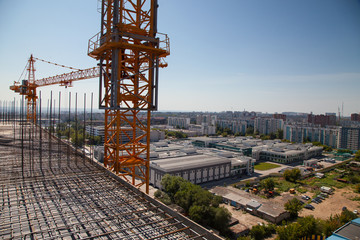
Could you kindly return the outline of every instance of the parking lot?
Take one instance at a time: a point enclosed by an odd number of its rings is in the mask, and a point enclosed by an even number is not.
[[[304,209],[300,212],[299,216],[305,216],[312,215],[316,218],[326,219],[333,215],[341,213],[343,207],[345,207],[349,210],[352,211],[356,210],[360,210],[360,202],[356,201],[350,200],[360,196],[360,194],[354,192],[352,188],[348,187],[340,189],[335,189],[334,193],[327,198],[319,204],[311,203],[315,208],[314,210]],[[314,193],[304,193],[309,196],[313,198]]]

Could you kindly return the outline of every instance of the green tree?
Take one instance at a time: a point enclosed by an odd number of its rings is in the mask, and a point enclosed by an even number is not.
[[[254,127],[250,126],[246,128],[246,135],[253,135],[254,133]]]
[[[267,225],[256,225],[251,228],[249,235],[250,235],[252,239],[259,240],[270,237],[272,234],[276,232],[276,227],[274,224],[271,224]]]
[[[197,222],[202,225],[207,226],[213,226],[214,219],[215,213],[215,209],[217,208],[201,205],[203,206],[196,205],[192,205],[190,209],[189,210],[189,215],[191,219]],[[221,229],[216,228],[219,230]]]
[[[170,205],[172,203],[170,197],[164,192],[160,190],[157,190],[154,194],[154,196],[160,200],[162,202],[167,205]]]
[[[100,145],[101,143],[101,136],[90,136],[88,135],[87,137],[89,141],[88,142],[89,145]]]
[[[265,235],[265,230],[263,226],[259,225],[256,225],[252,227],[250,231],[250,235],[252,239],[256,240],[260,240],[264,239]]]
[[[172,201],[173,203],[175,199],[174,198],[175,194],[177,193],[180,188],[181,184],[186,182],[184,179],[178,176],[172,176],[168,174],[165,174],[162,179],[161,182],[161,184],[166,193],[167,193]]]
[[[299,215],[298,214],[302,209],[302,205],[300,201],[296,198],[291,198],[293,199],[289,200],[284,204],[285,210],[289,212],[291,217],[295,218]]]
[[[355,154],[355,159],[356,161],[360,161],[360,150],[358,150]]]
[[[209,219],[205,217],[208,211],[205,206],[203,206],[193,205],[189,210],[189,215],[191,219],[198,223],[203,224],[205,223],[203,222]],[[208,225],[208,222],[206,222],[207,224],[205,225]]]
[[[301,225],[300,232],[301,237],[309,236],[314,235],[321,234],[321,231],[319,231],[319,222],[312,216],[308,216],[301,218],[296,221]]]
[[[300,233],[301,226],[299,223],[295,222],[295,223],[287,225],[288,226],[279,226],[276,231],[278,235],[278,239],[281,240],[298,240],[301,238]]]
[[[296,182],[299,178],[300,180],[301,174],[301,172],[299,168],[292,168],[294,169],[289,169],[285,170],[284,175],[283,173],[283,177],[285,178],[285,180],[292,182]]]
[[[186,212],[189,212],[190,207],[193,205],[195,198],[201,198],[201,190],[202,190],[200,186],[192,184],[193,183],[186,181],[188,182],[185,182],[181,183],[180,187],[174,196],[174,202],[178,205],[182,207]]]
[[[265,190],[266,191],[272,191],[274,189],[275,185],[275,181],[271,178],[267,178],[263,180],[260,183],[260,184]]]
[[[275,133],[272,132],[269,134],[269,138],[272,140],[276,138],[277,137]]]
[[[229,222],[231,218],[231,214],[226,208],[222,207],[214,208],[215,207],[210,207],[211,210],[215,213],[212,219],[212,224],[211,224],[214,228],[218,230],[222,233],[225,233],[228,229]]]
[[[324,235],[328,237],[329,236],[337,229],[348,222],[358,217],[357,215],[350,211],[346,209],[340,214],[336,214],[331,216],[327,219],[321,222],[321,226],[322,232]]]
[[[219,206],[222,202],[222,197],[217,195],[213,196],[213,197],[211,201],[211,205],[214,207],[219,207]]]
[[[72,133],[71,138],[71,142],[74,146],[78,147],[82,147],[84,144],[84,136],[79,130],[77,134],[75,133],[77,132]]]
[[[280,129],[276,132],[276,138],[279,139],[283,139],[283,131],[284,130]]]

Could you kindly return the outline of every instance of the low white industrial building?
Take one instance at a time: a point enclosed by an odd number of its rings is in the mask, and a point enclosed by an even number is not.
[[[195,184],[199,184],[207,182],[221,179],[236,175],[249,175],[253,173],[255,160],[249,157],[239,155],[232,152],[215,149],[194,149],[189,143],[183,142],[179,144],[169,144],[166,142],[161,142],[154,144],[151,150],[150,175],[150,184],[161,189],[161,180],[164,175],[168,174],[181,177]]]
[[[321,156],[323,149],[322,147],[314,146],[311,144],[296,144],[284,143],[273,141],[268,141],[265,145],[252,148],[252,157],[257,160],[264,161],[272,161],[286,164],[298,161],[302,161],[307,160],[311,158]]]
[[[199,155],[182,156],[178,157],[163,159],[156,160],[151,162],[150,167],[150,184],[156,187],[161,188],[161,181],[162,177],[166,174],[170,174],[176,176],[180,176],[184,179],[196,184],[204,183],[209,181],[221,179],[230,176],[231,165],[231,161],[226,158],[215,156],[199,154]]]

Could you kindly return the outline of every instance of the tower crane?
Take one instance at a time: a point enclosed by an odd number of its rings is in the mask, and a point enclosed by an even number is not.
[[[9,88],[25,96],[27,101],[27,120],[36,123],[36,102],[37,98],[36,91],[37,87],[59,84],[66,87],[71,86],[73,81],[98,77],[100,84],[99,108],[105,110],[104,162],[105,167],[114,172],[125,180],[137,187],[145,185],[145,192],[149,192],[150,123],[151,111],[157,110],[158,104],[158,88],[159,68],[168,66],[164,58],[170,54],[169,39],[166,34],[157,33],[157,16],[158,0],[101,0],[101,30],[88,41],[88,55],[100,61],[97,67],[81,70],[72,68],[73,72],[36,80],[34,62],[38,60],[51,63],[31,56],[27,64],[28,80],[23,80],[22,83],[16,82]],[[146,112],[146,122],[141,122],[139,116],[142,112]]]
[[[169,40],[166,34],[158,34],[157,29],[157,16],[158,0],[101,0],[101,31],[89,40],[88,49],[89,56],[99,60],[100,74],[100,85],[99,108],[105,109],[104,165],[135,186],[139,187],[145,185],[147,194],[149,190],[149,171],[150,121],[151,111],[157,110],[158,98],[158,77],[159,67],[165,67],[161,60],[170,54],[169,45]],[[140,121],[139,116],[140,112],[147,112],[146,123]],[[129,141],[122,141],[126,137]]]
[[[73,81],[77,81],[87,79],[99,77],[99,67],[95,67],[82,70],[54,63],[37,58],[36,58],[31,54],[26,67],[28,74],[28,79],[21,82],[14,82],[14,85],[10,86],[10,89],[21,94],[25,96],[27,103],[27,120],[30,122],[36,123],[36,101],[38,97],[36,93],[38,87],[40,87],[59,84],[60,86],[71,87]],[[69,73],[66,73],[46,78],[35,80],[35,61],[37,60],[43,61],[52,64],[71,69],[76,70]]]

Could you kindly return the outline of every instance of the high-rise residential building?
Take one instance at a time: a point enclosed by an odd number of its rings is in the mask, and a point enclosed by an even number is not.
[[[360,150],[360,128],[344,127],[340,127],[340,131],[338,141],[338,148],[353,150],[355,151]]]
[[[246,132],[247,127],[247,123],[246,121],[236,120],[217,120],[217,125],[222,128],[227,128],[231,130],[234,134],[238,133],[241,134],[245,134]]]
[[[351,116],[351,121],[359,121],[360,123],[360,114],[356,113],[352,113]]]
[[[294,142],[301,143],[305,141],[316,142],[336,148],[338,147],[338,143],[339,127],[318,127],[312,126],[294,125],[286,124],[284,127],[284,139]]]
[[[168,125],[171,126],[176,127],[174,128],[179,128],[188,129],[188,128],[190,124],[190,118],[174,117],[168,117]]]
[[[308,115],[308,123],[310,123],[316,125],[320,125],[323,127],[330,125],[336,125],[336,114],[330,113],[326,113],[326,115],[320,114],[322,115],[313,115],[312,113]]]
[[[255,132],[259,132],[259,134],[263,134],[268,135],[271,133],[275,133],[279,130],[282,130],[284,125],[284,121],[283,119],[267,118],[255,118],[254,123],[254,130]]]
[[[275,113],[274,115],[273,113],[273,118],[276,119],[282,119],[285,123],[286,119],[286,115],[285,114],[281,114]]]

